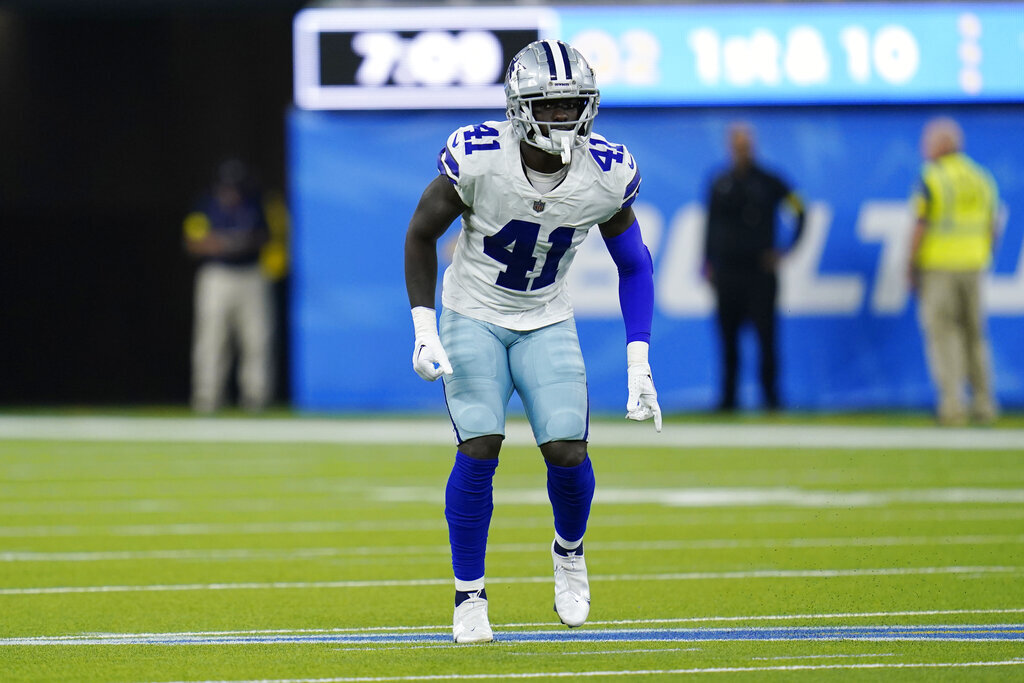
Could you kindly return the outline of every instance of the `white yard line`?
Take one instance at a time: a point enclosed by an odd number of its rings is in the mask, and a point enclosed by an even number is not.
[[[810,578],[861,577],[929,575],[962,575],[1017,574],[1024,572],[1024,567],[1004,566],[947,566],[943,567],[906,567],[894,568],[769,570],[726,572],[696,572],[606,575],[599,578],[603,581],[675,581]],[[202,591],[305,589],[347,589],[393,587],[449,586],[451,578],[434,579],[325,581],[321,582],[250,582],[195,584],[156,584],[89,586],[61,586],[6,588],[0,589],[0,595],[33,595],[99,593]],[[550,574],[545,576],[488,578],[488,584],[514,584],[551,583]]]
[[[1024,504],[1024,488],[930,488],[840,491],[807,489],[792,487],[708,487],[696,488],[632,488],[598,487],[593,501],[599,505],[626,505],[649,504],[673,507],[702,508],[765,506],[789,506],[819,508],[854,508],[884,506],[896,504]],[[380,487],[369,490],[371,499],[387,502],[444,504],[444,490],[440,487]],[[505,489],[494,491],[494,502],[501,504],[550,506],[547,490],[543,489]]]
[[[0,552],[0,562],[89,562],[167,560],[204,561],[240,561],[351,557],[381,558],[442,555],[450,554],[450,546],[440,544],[428,546],[379,546],[259,549],[193,549],[126,551]],[[782,547],[794,549],[807,548],[931,546],[966,545],[1024,545],[1024,535],[964,535],[957,536],[794,538],[752,539],[707,539],[688,541],[607,542],[597,541],[586,545],[590,550],[600,552],[639,551],[721,550]],[[539,545],[535,543],[497,543],[488,545],[488,553],[519,553],[536,551]]]
[[[0,538],[39,537],[138,537],[163,536],[308,534],[377,531],[383,532],[419,530],[434,531],[448,529],[442,515],[432,519],[223,523],[188,523],[109,525],[54,525],[0,526]],[[868,519],[878,522],[946,522],[1008,521],[1024,519],[1024,510],[1019,505],[987,509],[964,509],[945,506],[920,509],[861,508]],[[642,526],[661,527],[707,526],[712,521],[704,509],[681,516],[653,518],[648,515],[602,515],[601,524],[605,528]],[[815,515],[814,508],[758,511],[758,520],[767,524],[789,524],[806,522],[809,515]],[[492,521],[492,529],[548,529],[551,524],[550,516],[536,517],[497,518]],[[748,517],[714,508],[714,523],[748,523]]]
[[[0,537],[101,536],[118,536],[133,537],[215,535],[330,534],[346,532],[434,530],[446,528],[445,520],[440,514],[436,520],[367,520],[344,522],[322,521],[227,523],[187,523],[83,526],[69,525],[43,525],[0,527]],[[550,526],[550,520],[545,520],[545,526]]]
[[[454,444],[453,433],[445,416],[429,419],[316,419],[162,418],[11,416],[0,417],[0,440],[57,440],[175,442],[302,443]],[[596,419],[591,426],[591,442],[603,446],[792,448],[796,449],[859,448],[969,450],[1024,450],[1024,430],[920,427],[880,427],[862,426],[709,424],[667,424],[659,435],[648,424],[616,423]],[[515,419],[508,424],[507,442],[519,445],[535,443],[527,423]]]

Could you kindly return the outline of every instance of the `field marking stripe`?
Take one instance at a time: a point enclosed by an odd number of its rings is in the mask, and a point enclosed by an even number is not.
[[[444,518],[440,516],[434,521],[402,519],[396,522],[366,522],[362,521],[346,522],[322,521],[286,522],[220,523],[181,523],[118,525],[91,527],[70,525],[0,526],[0,537],[51,536],[76,536],[92,532],[88,535],[119,536],[133,537],[140,536],[177,536],[207,535],[330,533],[358,531],[429,530],[446,529]],[[550,519],[544,519],[544,524],[550,527]]]
[[[356,421],[340,419],[141,418],[66,416],[1,416],[0,421],[0,440],[74,440],[151,442],[324,443],[455,444],[451,428],[446,420],[369,419]],[[840,426],[821,425],[666,424],[660,434],[636,425],[595,420],[590,428],[594,443],[608,446],[798,448],[891,448],[955,450],[1024,450],[1024,431],[1011,429],[955,429],[932,427]],[[528,423],[515,419],[507,424],[506,443],[531,446],[535,443]]]
[[[808,665],[789,665],[762,667],[718,667],[708,668],[590,671],[574,671],[473,674],[443,674],[411,676],[355,677],[313,678],[305,679],[266,679],[247,681],[234,681],[230,683],[369,683],[399,681],[482,680],[492,680],[577,677],[705,674],[710,673],[741,673],[879,669],[928,669],[1014,666],[1024,665],[1024,659],[937,663],[933,662],[911,663],[888,662]],[[192,682],[180,681],[178,683],[228,683],[223,681]]]
[[[436,579],[390,580],[360,580],[313,582],[251,582],[196,584],[174,584],[34,587],[0,589],[0,595],[25,595],[91,593],[239,590],[411,587],[451,585],[451,578]],[[770,570],[731,572],[698,572],[606,575],[598,578],[602,581],[674,581],[697,580],[727,580],[765,578],[817,578],[919,575],[1021,573],[1024,567],[1002,566],[949,566],[943,567],[840,569],[812,570]],[[489,584],[522,584],[551,582],[551,576],[487,578]]]
[[[18,551],[0,552],[0,562],[81,562],[159,560],[274,560],[285,558],[367,557],[401,555],[406,557],[419,555],[448,554],[451,547],[441,544],[430,546],[380,546],[260,549],[194,549],[127,551],[73,551],[51,552]],[[617,551],[772,548],[781,547],[791,548],[978,545],[989,544],[1024,544],[1024,535],[973,535],[951,536],[813,538],[775,539],[706,539],[691,541],[668,541],[634,542],[625,541],[595,542],[588,546],[591,550]],[[518,553],[537,549],[537,544],[521,543],[489,544],[488,553]]]
[[[694,488],[657,487],[629,488],[611,486],[598,488],[593,502],[602,506],[625,505],[655,505],[695,509],[747,508],[754,507],[845,508],[883,507],[904,504],[942,504],[946,505],[1003,504],[1019,506],[1024,503],[1024,488],[990,487],[930,487],[878,490],[862,489],[843,491],[792,486],[756,487],[713,486]],[[100,498],[73,499],[63,495],[61,510],[66,514],[98,512],[179,511],[186,507],[184,499],[172,496],[160,499]],[[444,489],[437,487],[410,486],[406,487],[367,487],[360,492],[371,503],[411,503],[444,504]],[[546,488],[505,488],[493,495],[495,504],[549,507],[550,502]],[[36,516],[52,512],[52,501],[39,502],[10,496],[7,501],[0,503],[0,515]],[[230,498],[231,510],[243,506],[250,509],[271,509],[249,504],[266,502],[264,498]],[[349,493],[342,489],[332,492],[344,496]]]
[[[407,519],[386,522],[356,521],[341,522],[331,521],[232,523],[183,523],[85,526],[65,525],[0,526],[0,537],[53,537],[84,536],[89,538],[114,536],[135,537],[211,535],[246,535],[349,532],[353,531],[446,530],[445,519],[439,515],[435,520]],[[888,510],[880,508],[864,508],[864,512],[884,521],[1002,521],[1024,519],[1024,506],[1008,507],[965,510],[945,507],[922,510]],[[638,526],[643,524],[676,527],[687,526],[706,526],[712,513],[716,519],[737,520],[738,516],[732,511],[702,509],[685,517],[672,519],[670,523],[659,518],[618,515],[602,516],[602,527]],[[800,508],[783,511],[762,511],[759,518],[775,523],[804,522],[814,508]],[[519,529],[541,527],[550,528],[550,517],[525,518],[494,520],[491,528]]]
[[[627,620],[588,620],[588,626],[613,626],[724,622],[777,621],[872,618],[887,618],[917,616],[966,616],[1024,614],[1024,608],[1005,608],[1001,609],[949,610],[927,610],[856,613],[852,612],[781,615],[751,615]],[[70,641],[84,639],[163,638],[216,636],[323,634],[346,634],[355,635],[368,633],[430,631],[447,628],[446,623],[416,626],[380,626],[349,628],[279,629],[213,631],[118,633],[93,633],[86,635],[38,636],[41,640]],[[551,626],[550,622],[500,623],[494,622],[495,628],[542,628]]]
[[[921,504],[940,503],[944,504],[999,503],[1018,505],[1024,503],[1024,488],[972,488],[958,487],[841,491],[777,486],[773,487],[720,487],[674,488],[649,487],[639,488],[600,487],[595,494],[594,504],[609,505],[655,504],[672,507],[705,508],[771,506],[791,506],[817,508],[845,508],[885,506],[904,503]],[[412,502],[439,504],[444,503],[444,491],[437,487],[411,486],[407,487],[379,487],[368,490],[373,499],[389,503]],[[494,494],[494,503],[529,505],[551,505],[545,488],[502,489]]]
[[[917,642],[933,641],[948,642],[1011,642],[1024,641],[1024,624],[1010,625],[880,626],[747,627],[667,629],[609,629],[572,632],[567,630],[521,631],[500,631],[495,638],[497,643],[608,643],[774,641],[828,641]],[[434,643],[451,643],[451,631],[431,633],[329,634],[199,637],[161,637],[105,639],[85,638],[74,640],[39,638],[14,638],[0,639],[0,646],[111,645],[146,645],[169,646],[192,645],[300,644],[416,645]]]

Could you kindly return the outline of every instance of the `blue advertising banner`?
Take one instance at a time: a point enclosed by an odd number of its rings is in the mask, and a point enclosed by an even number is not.
[[[1005,407],[1024,407],[1024,221],[1024,137],[1020,133],[1024,107],[1017,105],[977,105],[968,107],[821,107],[745,109],[601,109],[595,129],[609,139],[627,145],[638,161],[644,179],[635,209],[654,259],[656,294],[651,360],[662,406],[668,412],[712,407],[717,397],[719,363],[711,294],[701,278],[704,200],[710,176],[726,162],[725,131],[739,117],[756,127],[760,160],[797,187],[810,209],[806,237],[784,262],[780,308],[781,389],[788,407],[817,410],[931,406],[933,396],[916,319],[916,304],[905,279],[904,266],[911,221],[906,200],[920,168],[918,142],[923,121],[936,114],[953,114],[965,128],[968,152],[991,169],[1001,189],[1006,222],[986,291],[997,395]],[[297,408],[311,410],[440,410],[443,404],[440,384],[425,384],[411,369],[412,327],[403,279],[403,235],[423,187],[436,175],[436,153],[456,126],[503,117],[502,111],[328,112],[293,110],[289,116],[290,199],[295,225],[292,328],[293,396]],[[569,276],[595,412],[624,413],[626,381],[623,326],[618,308],[615,270],[595,230],[578,253]],[[750,406],[758,402],[754,339],[744,338],[741,401]],[[458,232],[456,223],[441,241],[442,262]]]

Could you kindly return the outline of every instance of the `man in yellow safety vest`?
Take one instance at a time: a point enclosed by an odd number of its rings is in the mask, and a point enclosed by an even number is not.
[[[920,179],[912,198],[916,220],[910,246],[908,267],[912,283],[919,291],[919,319],[926,342],[926,354],[931,375],[938,391],[937,417],[941,425],[964,425],[970,417],[981,423],[992,423],[998,415],[991,384],[990,355],[980,291],[982,279],[991,262],[997,224],[998,190],[990,173],[962,152],[963,132],[954,119],[936,118],[926,123],[921,140],[921,151],[925,160]],[[971,387],[970,414],[966,409],[963,394],[965,376]]]

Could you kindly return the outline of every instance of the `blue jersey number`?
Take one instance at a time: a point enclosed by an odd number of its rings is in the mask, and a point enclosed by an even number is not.
[[[512,220],[494,235],[485,237],[483,241],[484,253],[493,259],[506,266],[504,272],[500,273],[496,280],[496,285],[515,291],[537,290],[550,285],[555,281],[560,261],[571,245],[575,229],[570,227],[560,227],[552,231],[548,237],[547,259],[540,273],[531,283],[527,276],[535,267],[537,260],[536,249],[541,225],[521,220]]]
[[[615,145],[602,140],[591,139],[590,153],[597,162],[602,170],[606,172],[610,171],[611,167],[613,163],[622,163],[624,158],[624,147],[620,145]]]
[[[484,125],[474,125],[472,129],[464,132],[463,137],[465,141],[465,146],[466,154],[470,156],[474,151],[499,149],[500,145],[498,140],[492,140],[488,142],[474,143],[473,140],[482,140],[488,138],[494,138],[499,136],[499,131],[492,127]]]

